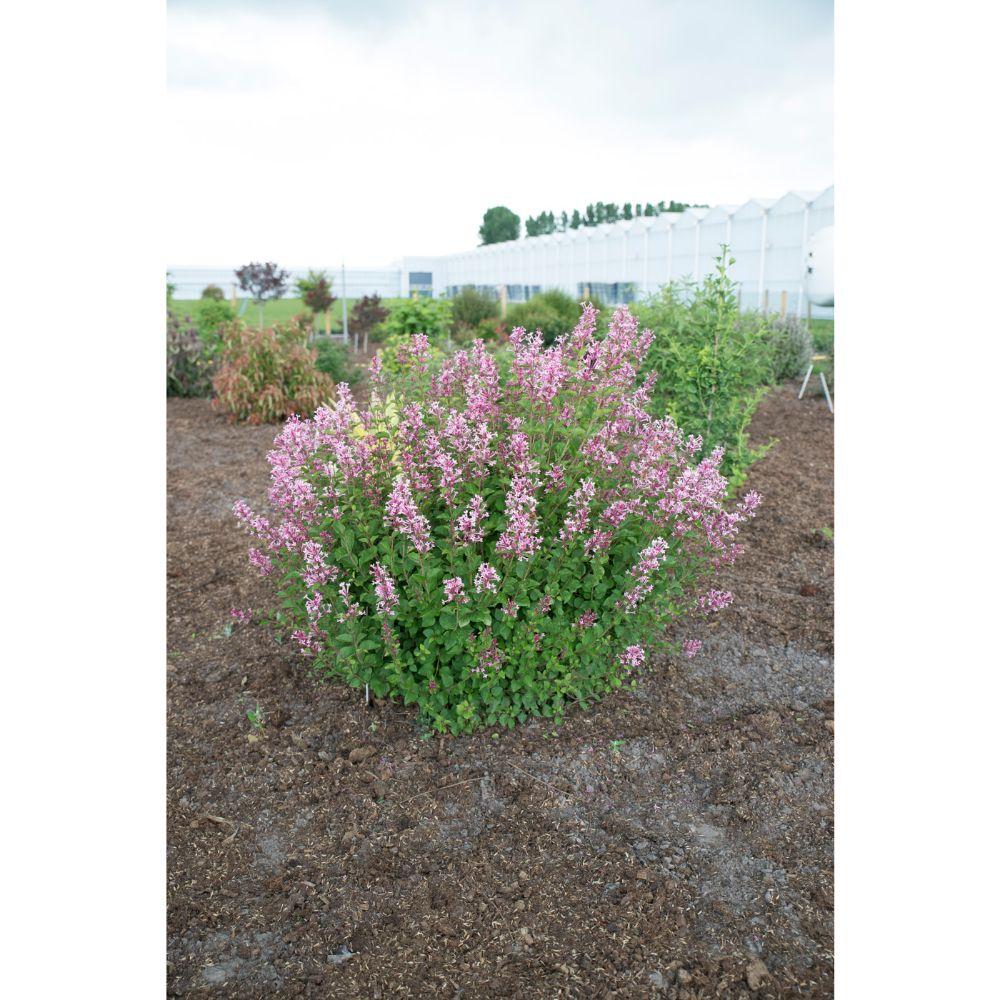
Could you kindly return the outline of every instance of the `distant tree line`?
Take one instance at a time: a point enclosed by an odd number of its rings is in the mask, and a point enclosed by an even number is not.
[[[588,204],[582,213],[578,208],[569,213],[562,211],[558,217],[551,211],[541,213],[536,217],[528,217],[525,222],[526,235],[530,237],[550,234],[583,227],[593,227],[601,224],[633,219],[641,216],[652,217],[669,212],[681,212],[690,207],[709,207],[692,205],[672,200],[668,203],[662,200],[655,204],[648,202],[643,206],[641,202],[623,204],[599,202]]]
[[[664,213],[679,213],[690,207],[709,207],[670,200],[669,203],[662,200],[655,204],[638,202],[622,204],[599,202],[588,204],[584,210],[575,209],[570,213],[563,211],[558,215],[551,211],[544,211],[535,217],[528,217],[525,222],[526,236],[531,237],[551,234],[581,227],[588,227],[640,217],[654,217]],[[479,232],[481,245],[515,240],[520,237],[521,220],[519,216],[505,206],[495,206],[486,211]]]

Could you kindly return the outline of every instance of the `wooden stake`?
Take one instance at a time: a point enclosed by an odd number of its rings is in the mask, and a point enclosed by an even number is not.
[[[782,319],[784,319],[786,315],[787,305],[787,291],[783,290],[781,293],[781,299],[780,314]]]
[[[765,314],[768,312],[769,304],[769,289],[765,289],[763,297],[763,311]]]

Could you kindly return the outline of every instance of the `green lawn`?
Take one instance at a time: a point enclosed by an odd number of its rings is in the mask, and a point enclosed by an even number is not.
[[[295,315],[306,311],[301,298],[284,298],[268,301],[264,306],[263,316],[265,326],[290,321]],[[171,307],[172,311],[182,316],[189,315],[194,318],[201,300],[182,300],[174,299]],[[331,308],[331,332],[340,332],[342,328],[342,304],[339,298]],[[258,325],[260,314],[257,306],[252,301],[247,303],[241,317],[248,325]],[[389,307],[402,299],[382,299],[383,306]],[[357,299],[348,298],[347,307],[349,313]],[[317,320],[317,328],[322,332],[324,328],[322,316]],[[242,308],[242,299],[237,309]]]
[[[833,348],[834,338],[834,319],[812,319],[810,325],[816,353],[830,354]]]

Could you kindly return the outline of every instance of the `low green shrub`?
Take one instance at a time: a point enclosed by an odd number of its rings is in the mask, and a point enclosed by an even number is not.
[[[478,329],[482,323],[496,323],[499,313],[499,304],[497,300],[471,286],[465,286],[450,300],[452,308],[452,334],[458,338],[467,336]]]
[[[319,336],[314,341],[312,346],[316,353],[316,366],[318,370],[328,375],[335,384],[345,382],[352,385],[357,379],[357,372],[354,366],[350,364],[346,346],[330,338]]]
[[[409,365],[408,359],[411,348],[412,335],[395,333],[385,337],[378,350],[377,355],[380,364],[388,377],[396,377],[402,375]],[[426,363],[430,371],[437,372],[450,353],[445,342],[428,339],[426,352]]]
[[[527,302],[512,304],[508,309],[505,325],[509,331],[521,326],[530,333],[541,331],[545,344],[550,345],[559,337],[571,331],[578,321],[580,306],[571,296],[557,289],[551,289],[532,296]],[[603,308],[598,300],[591,297],[591,303],[599,312]]]
[[[214,284],[209,284],[201,291],[201,299],[221,302],[225,300],[225,294],[222,288]]]
[[[834,352],[834,319],[812,319],[810,323],[810,330],[816,352],[833,356]]]
[[[763,318],[763,343],[770,371],[770,383],[775,384],[804,375],[814,352],[813,341],[806,323],[791,313],[782,318],[779,314],[771,314],[762,318],[754,313],[745,313],[743,321],[752,324],[759,324]]]
[[[381,324],[387,338],[411,336],[417,334],[426,335],[432,342],[446,339],[452,323],[452,308],[449,300],[415,297],[393,304],[387,317]]]
[[[269,329],[250,329],[237,320],[221,330],[220,367],[213,380],[216,397],[212,405],[226,412],[231,420],[254,424],[277,421],[295,414],[310,414],[325,401],[334,398],[335,386],[329,375],[317,369],[317,353],[306,346],[307,334],[300,323],[277,325]]]
[[[504,374],[481,340],[444,360],[436,374],[429,372],[429,339],[416,333],[399,347],[400,376],[389,379],[377,358],[372,367],[370,405],[360,413],[346,387],[310,420],[289,419],[270,452],[272,515],[257,514],[241,499],[233,511],[254,538],[249,562],[276,583],[276,606],[262,618],[293,641],[317,673],[418,707],[422,723],[441,732],[459,733],[490,725],[512,726],[536,715],[560,718],[573,706],[586,706],[617,686],[633,684],[654,646],[694,656],[698,640],[664,640],[664,626],[694,612],[708,614],[726,607],[733,595],[710,587],[712,573],[738,556],[737,533],[761,499],[754,492],[726,510],[727,483],[719,470],[721,452],[698,459],[699,447],[670,418],[655,419],[646,411],[647,387],[636,378],[652,339],[624,306],[616,312],[606,337],[598,336],[596,312],[587,306],[570,337],[547,349],[538,334],[514,333]]]
[[[200,335],[208,353],[212,356],[217,356],[221,347],[221,339],[220,332],[222,328],[236,319],[236,314],[229,303],[209,298],[197,303],[193,310]]]
[[[657,331],[657,337],[645,361],[644,371],[656,373],[651,409],[658,414],[669,414],[685,431],[701,439],[706,449],[725,448],[722,471],[736,488],[744,481],[748,467],[768,449],[750,449],[747,429],[773,375],[764,320],[760,314],[740,315],[735,287],[726,269],[734,263],[726,250],[716,261],[716,270],[697,286],[691,282],[671,283],[646,300],[636,309],[641,322]]]

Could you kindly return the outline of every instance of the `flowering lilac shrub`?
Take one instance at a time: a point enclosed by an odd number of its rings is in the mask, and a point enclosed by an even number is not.
[[[710,614],[728,605],[733,595],[707,586],[714,570],[738,556],[738,527],[752,515],[760,497],[751,492],[727,511],[721,449],[699,459],[701,440],[685,436],[670,418],[654,419],[647,410],[654,376],[636,379],[652,339],[624,306],[616,312],[605,337],[596,336],[596,310],[587,305],[576,328],[545,348],[541,335],[514,330],[503,375],[481,340],[446,359],[437,372],[428,370],[428,341],[416,334],[401,358],[402,373],[393,381],[373,362],[370,403],[360,413],[346,386],[310,419],[291,418],[278,435],[271,454],[270,518],[237,501],[233,511],[251,535],[250,564],[275,581],[282,600],[270,620],[292,639],[317,672],[418,706],[427,725],[453,733],[545,715],[559,717],[573,704],[585,705],[646,669],[655,644],[694,656],[700,643],[663,641],[663,626],[689,613]]]

